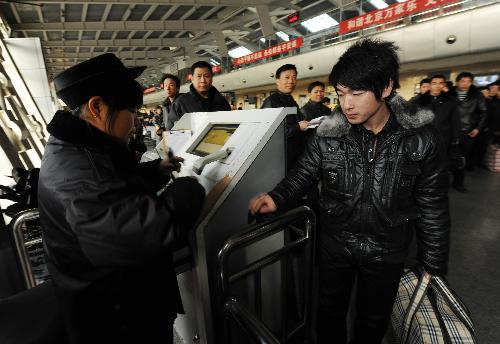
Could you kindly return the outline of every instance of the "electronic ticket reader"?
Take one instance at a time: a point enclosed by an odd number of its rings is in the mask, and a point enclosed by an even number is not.
[[[217,255],[226,240],[232,235],[241,231],[247,226],[249,200],[259,192],[271,190],[277,183],[285,177],[285,149],[286,145],[285,124],[285,115],[297,113],[295,108],[262,109],[187,114],[175,125],[171,133],[157,148],[164,150],[171,146],[174,155],[185,158],[179,176],[195,176],[206,190],[206,198],[203,211],[191,241],[191,250],[193,257],[193,265],[177,276],[185,311],[185,315],[179,315],[174,325],[175,331],[184,343],[217,343],[219,327],[216,314],[218,308],[216,291],[217,287]]]

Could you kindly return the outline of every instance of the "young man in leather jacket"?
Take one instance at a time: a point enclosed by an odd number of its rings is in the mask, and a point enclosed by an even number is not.
[[[352,343],[365,344],[381,342],[386,330],[410,242],[415,231],[417,236],[418,258],[426,273],[444,275],[447,269],[449,234],[448,182],[445,147],[436,128],[430,125],[434,116],[431,111],[417,108],[395,94],[394,90],[399,87],[399,61],[393,43],[370,40],[364,40],[354,44],[340,58],[330,74],[330,83],[334,86],[339,97],[340,106],[322,122],[297,163],[297,167],[269,193],[259,195],[250,202],[251,213],[265,213],[287,210],[311,188],[317,176],[322,180],[318,215],[320,232],[317,247],[319,259],[319,294],[317,324],[318,343],[346,343],[346,316],[355,279],[357,280],[356,300],[356,315]]]

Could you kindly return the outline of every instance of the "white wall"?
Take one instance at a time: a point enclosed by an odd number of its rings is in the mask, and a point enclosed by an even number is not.
[[[56,108],[51,96],[49,84],[47,77],[46,68],[39,38],[9,38],[4,40],[6,46],[34,101],[36,105],[28,99],[29,95],[27,92],[22,92],[23,87],[16,84],[16,79],[9,75],[28,113],[33,115],[39,113],[48,124],[55,112]]]

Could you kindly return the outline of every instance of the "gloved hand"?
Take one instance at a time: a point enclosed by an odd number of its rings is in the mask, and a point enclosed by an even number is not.
[[[201,211],[205,197],[205,191],[202,185],[200,185],[196,179],[191,177],[182,177],[174,180],[160,196],[165,202],[172,214],[174,219],[174,233],[176,239],[173,247],[182,247],[187,245],[187,239],[189,231],[193,230]]]
[[[182,177],[174,180],[161,195],[162,199],[166,202],[171,211],[178,217],[185,218],[185,220],[190,220],[194,223],[197,219],[201,211],[205,197],[205,190],[201,184],[194,178],[190,177]]]

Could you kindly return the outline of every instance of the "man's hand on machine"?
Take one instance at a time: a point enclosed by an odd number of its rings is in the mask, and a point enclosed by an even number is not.
[[[249,209],[252,215],[256,215],[258,213],[271,213],[277,211],[277,207],[273,199],[267,194],[260,194],[251,200]]]

